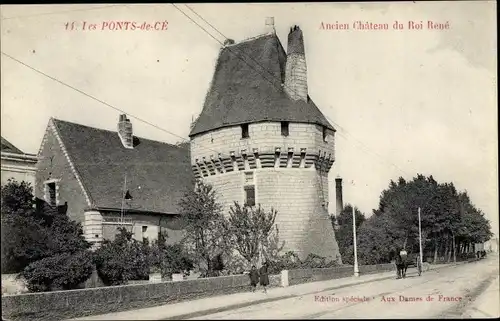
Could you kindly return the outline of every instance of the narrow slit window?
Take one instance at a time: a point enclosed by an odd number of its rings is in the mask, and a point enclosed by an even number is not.
[[[56,205],[56,184],[54,183],[49,183],[47,184],[48,192],[48,200],[49,204],[53,206]]]
[[[289,136],[289,122],[281,122],[281,135],[284,136]]]
[[[243,124],[241,125],[242,133],[242,138],[249,138],[249,125],[247,124]]]
[[[326,142],[327,142],[327,128],[325,127],[323,127],[323,141]]]

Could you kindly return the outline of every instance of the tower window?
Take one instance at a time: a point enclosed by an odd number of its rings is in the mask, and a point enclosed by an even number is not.
[[[242,138],[249,138],[249,125],[247,124],[243,124],[241,125],[242,133]]]
[[[289,122],[281,122],[281,135],[284,136],[289,136]]]
[[[326,142],[327,142],[327,128],[325,127],[323,127],[323,141]]]
[[[245,205],[251,206],[255,206],[255,186],[251,185],[252,186],[246,186],[244,187],[245,193]]]

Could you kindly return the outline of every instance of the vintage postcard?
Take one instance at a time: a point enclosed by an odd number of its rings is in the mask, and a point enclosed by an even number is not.
[[[1,148],[2,318],[10,320],[322,319],[499,318],[499,308],[497,82],[496,1],[405,1],[397,2],[293,3],[203,3],[1,5]]]

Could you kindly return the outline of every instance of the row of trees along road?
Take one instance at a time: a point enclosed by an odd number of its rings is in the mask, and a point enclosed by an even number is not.
[[[466,191],[458,192],[453,183],[438,183],[432,176],[426,177],[419,174],[409,182],[400,177],[397,182],[391,181],[388,188],[382,192],[378,208],[373,211],[373,215],[367,218],[356,208],[356,215],[358,243],[358,257],[361,264],[376,264],[390,261],[392,251],[405,247],[415,254],[419,252],[418,208],[421,207],[422,245],[424,249],[424,257],[434,262],[441,260],[449,261],[457,257],[461,259],[469,253],[474,251],[474,243],[482,243],[490,239],[492,235],[490,223],[485,217],[481,210],[475,207],[472,203]],[[344,263],[352,263],[353,258],[352,239],[352,206],[347,205],[334,223],[338,225],[337,238]]]

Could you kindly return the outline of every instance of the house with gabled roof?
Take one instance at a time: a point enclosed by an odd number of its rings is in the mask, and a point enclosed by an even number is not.
[[[29,183],[34,187],[35,181],[35,175],[37,159],[36,155],[23,152],[3,137],[1,137],[1,184],[3,185],[7,183],[10,178],[19,182],[24,181]]]
[[[35,196],[52,206],[67,206],[67,215],[73,220],[82,224],[87,241],[98,244],[104,239],[113,239],[119,226],[123,226],[133,232],[135,238],[139,240],[146,238],[153,240],[157,238],[159,232],[166,232],[171,243],[181,239],[183,223],[179,213],[178,203],[185,193],[194,187],[193,177],[189,162],[189,149],[184,147],[138,137],[133,135],[132,124],[126,115],[120,115],[116,131],[104,130],[53,118],[50,119],[38,154],[39,160],[37,167]]]

